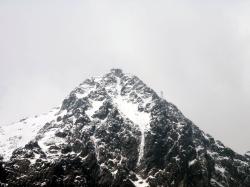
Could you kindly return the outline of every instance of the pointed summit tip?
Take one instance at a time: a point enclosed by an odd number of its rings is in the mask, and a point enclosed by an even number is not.
[[[122,70],[117,68],[112,68],[110,71],[111,73],[119,77],[122,77],[124,74]]]

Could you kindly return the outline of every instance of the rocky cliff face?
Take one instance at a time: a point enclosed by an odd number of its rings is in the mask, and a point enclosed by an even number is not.
[[[60,107],[53,110],[49,114],[23,120],[18,123],[2,128],[0,136],[5,142],[0,143],[0,150],[5,159],[0,164],[0,186],[6,184],[10,186],[79,186],[114,187],[122,186],[155,187],[159,186],[170,187],[246,187],[250,186],[250,160],[247,154],[243,157],[202,131],[189,120],[172,104],[159,97],[153,90],[148,87],[136,76],[125,74],[120,69],[114,69],[104,76],[87,79],[69,94]],[[5,133],[12,130],[14,134]],[[24,133],[29,134],[28,139]],[[13,131],[18,128],[22,130]]]

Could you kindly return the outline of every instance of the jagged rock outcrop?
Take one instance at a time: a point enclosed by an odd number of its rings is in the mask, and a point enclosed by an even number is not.
[[[7,181],[6,182],[7,173],[5,169],[5,166],[3,160],[2,162],[3,158],[1,156],[0,159],[0,187],[4,187],[5,186]]]
[[[219,187],[223,186],[234,187],[250,187],[250,165],[249,156],[237,154],[232,150],[203,132],[180,112],[177,107],[158,96],[152,89],[148,87],[136,76],[125,74],[120,69],[114,69],[109,73],[100,77],[91,78],[86,80],[70,93],[68,97],[64,100],[60,108],[55,109],[48,114],[49,117],[39,116],[34,119],[26,119],[18,123],[18,128],[23,122],[23,126],[36,127],[30,141],[25,142],[22,135],[18,135],[23,145],[15,144],[14,151],[11,155],[6,149],[13,143],[9,140],[9,144],[1,146],[5,157],[5,168],[0,171],[6,172],[6,177],[0,180],[12,186],[108,186],[116,187],[121,186],[129,187],[140,186],[189,187]],[[7,129],[2,129],[3,135]],[[7,141],[8,137],[4,137]]]

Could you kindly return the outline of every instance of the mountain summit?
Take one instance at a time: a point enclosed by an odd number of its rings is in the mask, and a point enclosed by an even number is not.
[[[116,187],[120,186],[129,187],[160,187],[250,187],[250,160],[248,154],[244,156],[236,153],[232,150],[202,131],[181,113],[176,106],[159,97],[155,91],[148,87],[136,76],[124,73],[119,69],[113,69],[108,73],[102,76],[87,79],[72,91],[64,100],[61,106],[52,110],[47,114],[21,120],[17,123],[0,128],[0,153],[3,157],[0,166],[0,185],[19,186],[69,186],[98,187]]]

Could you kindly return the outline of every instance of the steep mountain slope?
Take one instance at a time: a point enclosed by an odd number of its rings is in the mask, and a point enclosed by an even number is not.
[[[0,155],[2,155],[4,159],[8,160],[11,156],[12,152],[16,149],[20,147],[22,147],[35,137],[38,131],[43,127],[46,122],[50,122],[53,119],[57,112],[59,112],[59,108],[55,108],[48,113],[33,117],[20,120],[18,123],[14,123],[9,125],[7,125],[0,127]]]
[[[243,156],[236,153],[211,137],[203,132],[189,120],[172,104],[159,97],[153,90],[148,87],[136,76],[125,74],[120,69],[114,69],[109,73],[100,77],[96,77],[86,80],[75,89],[71,93],[63,102],[60,108],[52,111],[47,115],[37,121],[33,118],[12,125],[1,130],[0,135],[1,139],[0,150],[4,158],[4,167],[0,167],[5,177],[0,178],[2,183],[7,183],[11,186],[132,186],[171,186],[175,187],[194,186],[204,187],[239,186],[246,187],[250,186],[250,161],[247,155]],[[24,133],[31,132],[32,125],[34,132],[27,135],[15,133],[9,134],[5,132],[17,132],[20,127]],[[19,143],[15,138],[23,140]],[[11,150],[14,151],[10,157]]]

